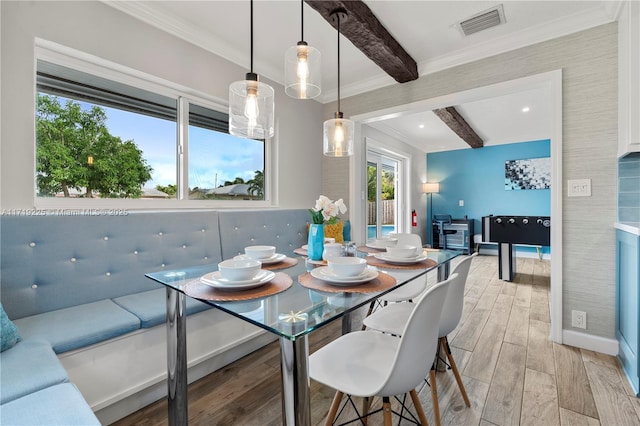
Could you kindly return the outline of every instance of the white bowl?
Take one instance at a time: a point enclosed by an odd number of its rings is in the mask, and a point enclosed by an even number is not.
[[[327,260],[328,268],[338,277],[352,277],[361,275],[365,270],[367,266],[367,263],[365,259],[356,257],[329,257]]]
[[[397,244],[397,238],[393,238],[387,237],[388,238],[384,238],[376,239],[375,242],[376,246],[381,247],[388,247],[393,246]]]
[[[259,245],[254,246],[249,246],[244,249],[246,255],[253,259],[267,259],[272,257],[275,253],[276,248],[273,246]]]
[[[398,258],[411,258],[416,256],[418,252],[418,248],[414,246],[406,245],[398,245],[394,246],[386,247],[387,252],[391,257]]]
[[[325,260],[331,257],[339,257],[343,255],[343,245],[339,243],[324,243],[323,259],[325,259]]]
[[[220,262],[218,265],[218,269],[222,277],[230,281],[244,281],[249,280],[255,277],[261,269],[262,265],[260,261],[252,259],[238,260],[230,259]]]

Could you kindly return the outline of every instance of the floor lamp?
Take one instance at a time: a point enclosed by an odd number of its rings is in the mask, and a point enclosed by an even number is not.
[[[439,182],[428,182],[422,184],[422,192],[427,194],[429,198],[429,204],[428,208],[429,212],[429,222],[427,228],[428,234],[428,238],[429,246],[433,248],[433,232],[432,228],[433,226],[433,222],[432,199],[433,193],[439,193]]]

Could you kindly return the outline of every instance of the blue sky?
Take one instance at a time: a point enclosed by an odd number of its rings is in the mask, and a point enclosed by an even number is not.
[[[246,181],[253,178],[256,170],[263,170],[263,143],[255,140],[245,139],[189,125],[189,187],[212,188],[222,185],[226,181],[232,181],[239,176]],[[125,140],[133,140],[143,152],[143,156],[153,169],[151,180],[143,186],[151,188],[157,185],[176,184],[176,123],[161,119],[102,106],[107,116],[106,126],[111,134]],[[89,108],[90,103],[80,102],[82,109]],[[62,103],[67,100],[61,97]]]
[[[262,157],[263,143],[189,125],[189,187],[212,188],[222,185],[227,180],[231,181],[240,176],[246,181],[253,178],[256,170],[263,170]],[[136,144],[144,153],[144,157],[153,168],[152,181],[146,182],[145,187],[154,187],[158,185],[176,184],[176,123],[156,118],[105,107],[103,107],[107,114],[107,126],[111,134],[120,137],[124,140],[134,140]]]

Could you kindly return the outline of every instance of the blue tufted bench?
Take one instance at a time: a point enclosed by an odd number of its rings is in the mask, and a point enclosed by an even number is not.
[[[60,395],[71,395],[77,386],[103,423],[109,423],[161,397],[166,392],[163,383],[166,373],[165,290],[144,276],[146,272],[190,266],[211,265],[242,252],[244,246],[256,244],[274,244],[280,252],[290,252],[306,242],[307,209],[274,210],[212,211],[132,212],[124,216],[3,216],[0,220],[2,256],[0,274],[2,305],[20,331],[23,341],[1,355],[2,391],[2,413],[11,413],[18,405],[7,405],[55,386],[62,386]],[[271,338],[260,331],[190,298],[187,303],[188,331],[196,337],[190,337],[189,359],[192,381],[267,343]],[[5,380],[6,360],[14,350],[35,345],[44,345],[59,361],[65,374],[21,392],[19,385]],[[20,394],[21,398],[11,398],[10,394]],[[26,365],[33,361],[25,358]]]

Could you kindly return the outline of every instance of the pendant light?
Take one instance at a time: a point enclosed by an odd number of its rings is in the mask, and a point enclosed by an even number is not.
[[[334,119],[330,119],[324,122],[323,129],[323,151],[325,156],[340,157],[349,156],[353,155],[354,147],[354,123],[350,120],[343,118],[343,114],[340,110],[340,21],[346,18],[347,12],[343,9],[339,9],[331,13],[332,20],[337,21],[338,39],[338,53],[337,94],[337,111]]]
[[[246,74],[245,80],[233,82],[229,87],[229,133],[236,136],[254,139],[265,139],[273,136],[274,132],[274,89],[267,84],[259,82],[258,75],[253,72],[253,0],[250,1],[250,25],[251,29],[250,36],[250,72]]]
[[[320,75],[321,63],[321,54],[317,49],[307,44],[304,40],[304,1],[301,0],[301,40],[296,45],[289,48],[285,54],[285,93],[292,98],[303,99],[311,99],[320,95],[321,91]]]

